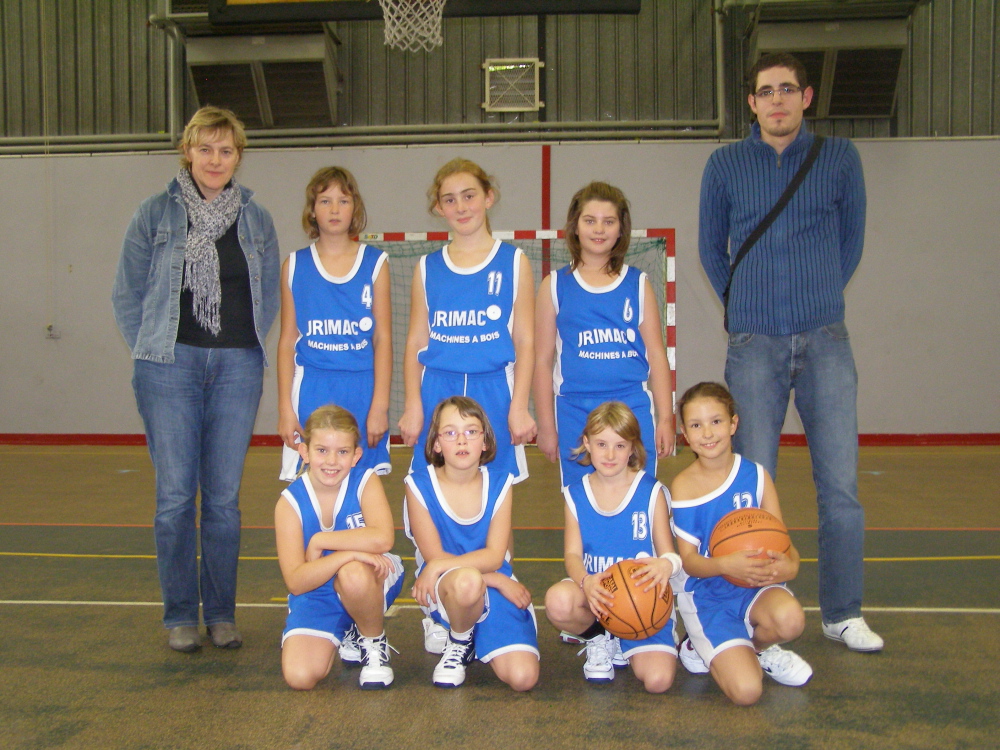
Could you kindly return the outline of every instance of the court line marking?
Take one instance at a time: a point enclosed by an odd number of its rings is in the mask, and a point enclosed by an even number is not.
[[[1000,615],[1000,608],[954,608],[914,607],[866,607],[864,613],[903,614],[967,614]],[[81,606],[134,607],[163,607],[162,602],[95,601],[53,600],[0,600],[0,605]],[[287,603],[237,603],[236,608],[287,608]],[[419,606],[415,604],[394,604],[387,612],[388,617],[400,610],[420,610]],[[803,607],[805,612],[820,612],[819,607]],[[533,608],[537,611],[544,611],[544,605],[537,605]]]
[[[53,527],[76,528],[134,528],[153,529],[153,524],[74,523],[56,522],[0,522],[0,527],[32,527],[49,528]],[[1000,532],[1000,527],[982,526],[984,527],[866,527],[864,531],[881,532]],[[513,531],[563,531],[565,527],[545,526],[512,526]],[[246,525],[241,527],[242,530],[274,530],[273,526]],[[789,527],[789,531],[806,532],[818,531],[817,527]],[[403,531],[404,527],[394,527],[394,531]]]
[[[156,555],[125,554],[50,553],[36,552],[16,552],[0,551],[0,557],[38,557],[84,559],[129,559],[156,560]],[[1000,560],[1000,555],[970,555],[968,556],[923,556],[901,557],[866,557],[863,562],[940,562],[993,561]],[[564,558],[514,558],[513,563],[562,563]],[[277,556],[241,556],[238,561],[278,561]],[[818,563],[818,558],[800,558],[801,563]],[[415,561],[415,556],[400,556],[403,561]]]

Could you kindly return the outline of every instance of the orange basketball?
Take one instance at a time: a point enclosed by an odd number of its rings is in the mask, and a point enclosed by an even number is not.
[[[739,551],[763,548],[764,552],[754,557],[765,558],[768,550],[787,553],[791,546],[791,541],[786,527],[777,517],[760,508],[745,508],[732,511],[719,520],[712,532],[709,544],[709,553],[711,557],[720,557]],[[747,588],[754,588],[745,581],[726,575],[726,579],[735,585]]]
[[[607,610],[608,614],[600,618],[601,625],[614,636],[631,640],[637,640],[647,638],[657,633],[667,624],[672,611],[673,597],[671,587],[659,585],[649,591],[644,591],[649,582],[638,583],[631,577],[632,572],[645,566],[644,560],[624,560],[607,569],[612,574],[601,582],[604,588],[614,596],[614,606]]]

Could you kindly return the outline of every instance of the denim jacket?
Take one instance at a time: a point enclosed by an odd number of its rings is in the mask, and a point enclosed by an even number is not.
[[[180,312],[179,307],[187,232],[187,212],[176,177],[167,185],[167,190],[144,201],[134,215],[126,232],[112,293],[112,301],[116,322],[132,352],[133,359],[142,359],[162,363],[173,363]],[[252,199],[253,192],[242,186],[241,207],[237,218],[239,243],[247,258],[253,303],[253,317],[258,339],[266,360],[265,338],[276,316],[279,305],[280,258],[276,232],[269,212]]]

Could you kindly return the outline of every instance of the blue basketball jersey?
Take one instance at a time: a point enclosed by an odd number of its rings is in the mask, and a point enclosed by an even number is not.
[[[322,531],[336,531],[365,527],[360,501],[363,491],[369,479],[374,473],[372,469],[361,471],[355,468],[341,484],[333,515],[333,524],[328,527],[322,525],[320,504],[308,475],[304,474],[287,487],[282,493],[296,512],[302,525],[304,549],[308,548],[309,542],[313,535]],[[328,598],[340,602],[333,585],[326,585],[301,595],[289,594],[289,607],[293,606],[295,599],[301,596]],[[331,553],[324,550],[323,555]]]
[[[351,371],[371,370],[373,366],[373,338],[375,322],[372,312],[375,280],[388,256],[378,248],[362,244],[359,248],[354,266],[346,277],[332,277],[324,268],[314,245],[291,254],[288,263],[288,283],[293,295],[299,336],[296,346],[296,364],[324,369]]]
[[[420,258],[420,271],[428,315],[429,345],[418,353],[418,360],[424,367],[456,373],[477,374],[502,370],[513,363],[515,356],[512,334],[514,308],[522,250],[498,240],[484,262],[475,268],[460,268],[451,263],[445,248]]]
[[[509,473],[502,476],[492,472],[485,466],[479,467],[483,478],[482,501],[481,510],[475,518],[465,519],[457,517],[443,499],[434,466],[425,464],[413,470],[404,480],[416,499],[429,513],[438,532],[443,550],[456,556],[485,548],[491,522],[513,481],[513,477]],[[404,503],[404,526],[407,537],[416,544],[409,525],[408,509]],[[418,547],[416,551],[417,577],[421,572],[425,562]],[[508,576],[512,575],[512,568],[508,558],[497,571]]]
[[[557,325],[556,354],[553,377],[554,390],[557,395],[598,393],[607,391],[610,383],[616,389],[646,382],[650,374],[645,345],[639,327],[644,318],[646,274],[625,264],[615,282],[607,287],[591,287],[567,266],[554,273],[550,287]]]
[[[709,542],[713,530],[721,518],[734,510],[745,508],[760,508],[763,497],[765,471],[763,467],[736,454],[733,466],[725,482],[713,492],[699,498],[672,502],[673,515],[672,524],[675,536],[695,546],[703,557],[709,557]],[[719,576],[703,579],[688,577],[684,587],[687,592],[706,586],[720,593],[729,590],[745,591]]]
[[[611,512],[600,510],[590,488],[591,473],[562,490],[570,511],[579,524],[583,547],[583,559],[587,573],[599,573],[623,560],[657,556],[653,541],[652,532],[656,501],[661,495],[670,496],[663,485],[645,471],[639,471],[618,508]]]

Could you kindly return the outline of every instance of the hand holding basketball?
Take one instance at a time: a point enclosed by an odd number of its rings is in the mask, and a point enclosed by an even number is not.
[[[608,632],[618,637],[633,640],[648,638],[660,631],[669,620],[673,607],[673,594],[669,584],[656,585],[650,590],[636,581],[641,577],[641,569],[648,569],[656,558],[644,558],[640,560],[626,560],[609,567],[601,583],[603,587],[616,594],[613,606],[599,620]],[[673,566],[666,560],[662,560],[671,571]]]
[[[760,508],[744,508],[727,513],[716,525],[712,532],[709,544],[710,557],[718,560],[724,577],[735,585],[748,588],[756,588],[781,580],[781,563],[787,560],[786,554],[791,548],[791,541],[787,529],[779,518]]]
[[[637,561],[642,565],[631,573],[635,586],[641,588],[645,592],[650,592],[657,586],[669,587],[669,581],[674,569],[670,560],[662,558],[644,558]]]
[[[773,583],[775,579],[772,561],[766,557],[766,550],[761,548],[752,550],[738,550],[727,555],[716,557],[722,570],[722,576],[735,585],[747,588],[759,588]]]
[[[607,615],[607,609],[613,606],[614,600],[613,594],[609,592],[603,584],[603,580],[611,575],[607,570],[600,573],[586,575],[582,581],[581,586],[591,612],[599,619]]]

